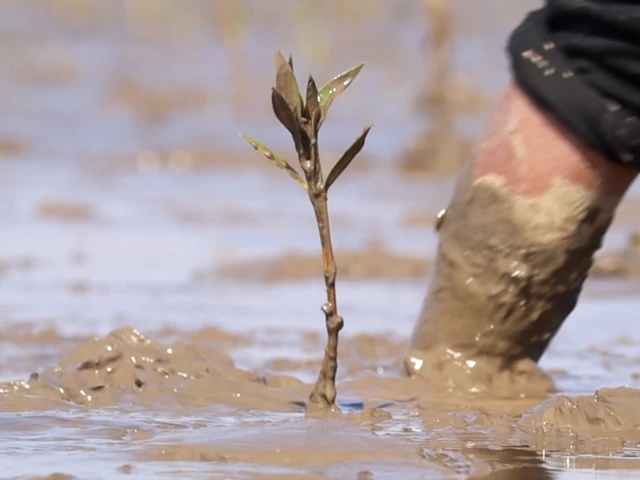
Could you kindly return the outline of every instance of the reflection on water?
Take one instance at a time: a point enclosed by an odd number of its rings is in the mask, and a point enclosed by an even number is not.
[[[397,171],[397,157],[424,124],[414,105],[422,87],[424,22],[421,1],[333,1],[327,9],[317,9],[317,2],[191,1],[178,4],[167,1],[60,0],[50,3],[33,0],[5,0],[0,7],[0,303],[0,381],[27,380],[32,372],[48,369],[89,338],[129,325],[169,343],[180,342],[188,348],[209,348],[206,362],[228,355],[236,368],[249,370],[300,397],[299,381],[312,382],[321,350],[321,282],[310,280],[264,284],[258,280],[222,277],[219,267],[289,254],[316,255],[317,235],[308,203],[296,186],[239,142],[236,133],[244,130],[285,153],[288,140],[272,117],[268,100],[274,50],[292,51],[302,79],[310,68],[322,80],[364,59],[368,66],[330,115],[322,139],[329,163],[367,123],[376,124],[360,161],[332,191],[335,246],[340,251],[356,251],[374,243],[389,252],[424,261],[433,255],[436,241],[429,220],[445,205],[453,179],[410,178]],[[66,402],[45,402],[31,395],[0,399],[0,469],[4,478],[27,478],[59,472],[79,478],[285,478],[429,478],[538,479],[592,478],[595,471],[635,470],[633,445],[594,448],[593,455],[531,448],[513,432],[515,418],[465,409],[421,411],[411,387],[383,383],[396,375],[399,357],[423,296],[426,278],[395,278],[340,281],[341,308],[346,320],[344,361],[339,372],[345,401],[362,402],[368,417],[352,417],[340,424],[306,422],[300,413],[277,413],[216,404],[178,404],[163,396],[166,405],[143,408],[124,398],[114,406],[94,409]],[[563,392],[586,395],[603,386],[637,385],[637,338],[631,325],[639,304],[634,285],[591,280],[586,296],[543,360]],[[501,47],[509,28],[533,2],[482,2],[453,2],[461,35],[455,41],[452,65],[491,97],[497,94],[508,78]],[[478,133],[484,113],[457,118],[458,127],[467,134]],[[390,419],[376,419],[367,398],[391,400]],[[479,24],[469,12],[481,5],[495,14],[495,24]],[[618,245],[628,224],[621,224],[606,241]],[[354,385],[364,370],[375,377],[358,390]]]

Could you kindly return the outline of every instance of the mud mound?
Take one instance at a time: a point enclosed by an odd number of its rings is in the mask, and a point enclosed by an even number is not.
[[[193,344],[168,346],[146,337],[133,328],[124,328],[113,331],[104,338],[96,338],[80,345],[61,358],[58,366],[31,375],[28,381],[0,385],[0,392],[4,393],[3,410],[16,411],[55,407],[79,405],[97,407],[125,404],[136,406],[194,406],[214,404],[223,404],[267,411],[299,411],[297,403],[304,399],[297,395],[268,388],[263,378],[246,371],[234,368],[231,358],[217,350]],[[270,382],[277,382],[277,377]]]
[[[640,391],[627,388],[603,389],[588,397],[555,396],[540,404],[540,397],[508,397],[454,390],[438,383],[438,372],[421,380],[401,375],[395,358],[406,348],[406,340],[395,340],[387,335],[359,335],[343,340],[341,368],[348,375],[339,382],[339,400],[347,415],[326,421],[304,420],[302,406],[311,386],[294,376],[305,370],[318,371],[323,335],[307,332],[300,340],[303,351],[318,352],[315,360],[295,360],[285,353],[281,360],[294,375],[283,374],[271,366],[257,372],[237,368],[229,354],[233,349],[268,345],[268,340],[257,341],[252,335],[238,335],[210,327],[189,333],[166,329],[157,333],[158,338],[176,340],[167,343],[147,337],[133,328],[120,328],[103,337],[81,341],[61,357],[57,366],[32,375],[28,381],[0,384],[0,412],[75,411],[71,418],[59,417],[57,423],[73,425],[78,431],[98,420],[89,417],[100,409],[122,417],[99,428],[100,434],[126,441],[134,462],[205,462],[211,465],[248,468],[246,478],[256,478],[252,469],[273,470],[273,478],[311,478],[314,473],[342,478],[347,464],[351,478],[368,478],[371,471],[400,469],[415,475],[462,475],[466,478],[548,478],[535,451],[568,451],[602,455],[624,453],[628,441],[640,442]],[[156,425],[127,413],[141,410],[170,415]],[[49,330],[36,338],[38,346],[48,338],[59,346],[62,337]],[[20,331],[11,337],[20,345],[30,336]],[[272,330],[265,338],[282,339],[285,330]],[[28,428],[19,414],[11,421]],[[54,473],[47,478],[75,478]],[[195,413],[197,420],[183,423]],[[132,468],[124,466],[123,473],[130,473]],[[181,420],[168,420],[177,415]]]
[[[561,436],[565,434],[580,437],[618,438],[627,440],[640,441],[640,390],[623,387],[611,389],[607,388],[598,390],[591,396],[570,397],[562,395],[553,398],[524,415],[518,425],[529,433]]]
[[[268,362],[255,372],[236,368],[228,350],[256,346],[250,337],[233,334],[211,327],[180,335],[181,340],[170,345],[147,337],[132,327],[125,327],[111,332],[103,338],[95,338],[82,342],[60,358],[57,366],[33,373],[27,381],[0,383],[2,398],[0,411],[11,412],[119,406],[180,410],[184,408],[221,405],[246,411],[281,412],[302,412],[311,387],[290,373],[316,375],[323,355],[321,335],[303,335],[308,350],[317,353],[317,358],[310,360],[294,360],[285,357]],[[366,392],[366,385],[370,385],[370,405],[360,402],[349,407],[352,420],[368,422],[387,418],[388,414],[378,410],[377,405],[389,399],[406,398],[406,394],[391,392],[381,375],[388,370],[398,372],[391,360],[405,343],[386,338],[362,335],[344,340],[343,374],[370,372],[363,386],[361,378],[356,389],[349,388],[350,380],[345,380],[345,398],[351,401],[355,395]],[[165,330],[158,333],[163,338],[175,337],[179,332]],[[46,336],[59,342],[60,338],[48,331]]]
[[[95,208],[89,204],[81,202],[74,202],[62,200],[52,200],[43,201],[37,205],[37,215],[45,219],[73,222],[87,222],[93,220],[96,216]]]

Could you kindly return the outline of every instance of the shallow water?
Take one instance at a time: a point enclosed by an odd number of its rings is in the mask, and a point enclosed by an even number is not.
[[[630,478],[639,467],[635,425],[605,434],[570,429],[531,431],[519,416],[544,400],[490,402],[438,395],[398,375],[399,361],[423,297],[428,275],[393,273],[338,279],[340,308],[346,322],[341,349],[339,402],[357,402],[343,421],[308,421],[293,401],[305,400],[309,382],[314,381],[322,351],[322,277],[285,278],[266,283],[257,275],[223,276],[224,268],[294,253],[315,255],[319,244],[308,201],[296,185],[243,144],[234,134],[242,130],[281,150],[289,148],[266,103],[274,49],[292,50],[303,72],[314,62],[285,24],[258,19],[238,54],[247,59],[246,76],[229,82],[229,64],[215,29],[191,19],[190,36],[163,35],[123,29],[107,2],[67,2],[59,19],[35,2],[6,1],[0,8],[0,141],[0,316],[0,382],[14,382],[0,398],[0,478],[37,478],[58,473],[80,478],[558,478]],[[408,219],[438,212],[453,188],[451,178],[407,177],[394,166],[402,145],[420,130],[421,120],[411,106],[423,75],[419,2],[401,1],[405,14],[386,6],[369,23],[350,32],[327,14],[317,25],[334,28],[349,48],[333,48],[333,60],[312,68],[323,79],[365,58],[369,64],[329,118],[324,136],[329,163],[366,123],[376,123],[358,168],[345,174],[333,189],[330,204],[337,252],[367,250],[374,241],[382,251],[426,261],[434,255],[435,237],[429,225]],[[604,387],[640,387],[639,337],[633,324],[640,301],[638,286],[631,280],[591,279],[581,302],[541,362],[565,395],[589,395]],[[490,3],[497,16],[493,28],[475,25],[460,0],[457,19],[468,31],[456,41],[455,64],[485,91],[497,93],[508,77],[501,46],[509,27],[533,1],[506,8],[499,2]],[[162,378],[145,355],[147,344],[124,341],[121,372],[142,372],[145,387],[137,390],[120,378],[90,394],[46,390],[63,375],[84,381],[76,367],[103,351],[90,339],[130,326],[153,339],[152,350],[174,371]],[[116,20],[88,28],[68,18],[74,4],[110,12]],[[604,249],[619,248],[638,224],[631,215],[620,215]],[[481,126],[482,115],[461,119],[462,129],[475,134]],[[637,185],[622,211],[633,211],[639,198]],[[385,33],[389,45],[362,41]],[[229,100],[235,81],[245,96]],[[134,80],[141,85],[131,91],[117,82]],[[154,98],[145,97],[153,87],[164,90]],[[285,10],[291,2],[280,1],[272,10]],[[246,1],[260,18],[260,5]],[[191,93],[176,97],[182,87]],[[126,339],[132,330],[119,330]]]

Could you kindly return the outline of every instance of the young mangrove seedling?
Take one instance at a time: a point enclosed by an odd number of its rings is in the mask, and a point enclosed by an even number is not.
[[[333,78],[318,90],[315,80],[309,75],[305,96],[301,95],[295,75],[291,55],[287,61],[279,51],[276,55],[276,84],[271,93],[271,101],[274,114],[291,135],[304,178],[283,158],[259,142],[245,135],[240,135],[268,159],[299,183],[306,191],[313,207],[320,236],[327,300],[322,308],[325,318],[328,339],[319,376],[306,404],[306,415],[314,416],[341,412],[335,402],[336,396],[335,381],[338,363],[338,335],[343,326],[343,318],[339,316],[336,294],[336,282],[337,268],[331,240],[327,196],[329,189],[362,149],[371,126],[366,127],[362,133],[345,152],[325,177],[322,172],[318,141],[318,133],[334,100],[346,90],[365,64],[360,64]]]

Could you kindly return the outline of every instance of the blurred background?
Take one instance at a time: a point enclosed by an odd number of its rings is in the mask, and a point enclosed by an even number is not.
[[[145,332],[192,329],[208,326],[247,331],[271,328],[323,331],[319,307],[324,298],[318,236],[311,207],[302,189],[237,137],[240,132],[253,136],[293,162],[291,139],[271,112],[270,89],[275,80],[274,52],[292,53],[297,75],[303,86],[310,72],[319,84],[364,60],[368,64],[332,109],[320,137],[324,163],[331,165],[368,123],[375,125],[360,156],[331,190],[330,207],[335,248],[337,252],[340,308],[347,322],[345,334],[385,332],[406,339],[421,305],[436,245],[433,217],[447,203],[456,174],[510,76],[504,43],[512,28],[541,1],[517,0],[178,0],[2,0],[0,8],[0,313],[5,343],[46,330],[61,338],[103,334],[129,324]],[[8,379],[33,369],[27,349],[0,359],[0,376]],[[238,356],[239,367],[250,367],[264,361],[265,352]],[[624,245],[629,232],[620,227],[607,238],[610,245]],[[47,358],[34,357],[38,365],[54,363],[60,347],[52,341]],[[292,339],[289,354],[298,351]]]

